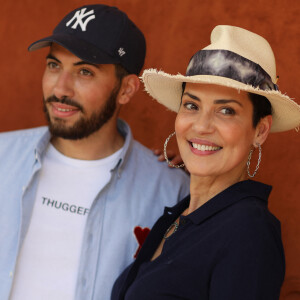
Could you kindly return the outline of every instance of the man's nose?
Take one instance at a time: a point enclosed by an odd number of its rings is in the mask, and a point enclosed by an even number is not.
[[[62,72],[57,79],[56,83],[55,84],[54,89],[53,91],[55,96],[59,99],[61,99],[65,97],[69,98],[73,98],[74,94],[74,89],[73,84],[72,75],[67,72]]]

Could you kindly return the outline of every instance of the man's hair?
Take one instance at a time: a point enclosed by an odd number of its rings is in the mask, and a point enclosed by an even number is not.
[[[129,73],[123,66],[119,64],[115,64],[115,74],[120,83],[121,83],[122,79],[126,76],[130,74]]]

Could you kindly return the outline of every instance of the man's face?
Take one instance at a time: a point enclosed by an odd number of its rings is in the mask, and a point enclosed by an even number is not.
[[[112,116],[116,113],[116,106],[118,91],[119,93],[120,83],[115,74],[115,66],[111,64],[94,65],[83,61],[73,54],[64,48],[56,44],[53,44],[47,57],[47,65],[44,73],[43,80],[44,110],[49,124],[50,131],[54,137],[58,137],[75,140],[84,138],[97,131],[106,123],[112,120]]]

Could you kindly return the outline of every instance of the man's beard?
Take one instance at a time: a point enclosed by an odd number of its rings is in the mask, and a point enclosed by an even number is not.
[[[102,108],[98,111],[92,113],[90,117],[87,118],[83,116],[70,127],[64,125],[65,121],[62,119],[54,117],[54,121],[51,121],[49,112],[46,103],[57,102],[73,106],[75,107],[84,114],[85,113],[84,108],[80,104],[73,100],[66,97],[59,99],[54,95],[49,97],[43,101],[44,110],[49,129],[53,137],[59,137],[64,139],[75,140],[82,139],[87,137],[93,133],[97,131],[107,122],[111,119],[115,112],[116,108],[116,99],[121,85],[117,85],[112,91],[109,97]]]

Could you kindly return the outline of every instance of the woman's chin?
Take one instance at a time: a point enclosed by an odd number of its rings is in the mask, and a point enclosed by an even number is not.
[[[199,166],[186,164],[186,168],[190,175],[193,177],[201,179],[211,179],[228,181],[229,178],[236,182],[241,181],[247,179],[247,177],[246,168],[237,168],[226,170],[220,170],[220,169],[207,166]]]

